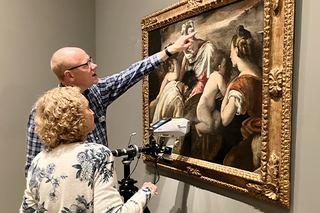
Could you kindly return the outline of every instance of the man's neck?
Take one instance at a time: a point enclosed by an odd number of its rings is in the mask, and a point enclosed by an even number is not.
[[[70,85],[66,83],[60,82],[60,86],[63,87],[69,86],[73,87],[77,85],[71,85],[70,83]],[[81,94],[83,94],[83,96],[88,88],[84,88],[86,89],[79,87],[80,89]]]

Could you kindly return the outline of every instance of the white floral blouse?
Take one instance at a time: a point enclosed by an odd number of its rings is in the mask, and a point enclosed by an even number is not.
[[[75,142],[77,143],[66,144],[60,145],[53,149],[48,149],[38,154],[33,160],[28,172],[27,187],[25,191],[23,201],[19,212],[37,212],[41,213],[50,212],[59,212],[63,213],[80,212],[95,212],[99,213],[106,212],[143,212],[143,210],[155,192],[149,187],[145,187],[141,189],[124,204],[122,198],[117,190],[118,186],[113,157],[111,151],[106,147],[100,144]]]

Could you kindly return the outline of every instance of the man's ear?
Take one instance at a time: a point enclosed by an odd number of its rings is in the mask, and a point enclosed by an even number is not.
[[[68,70],[64,71],[65,80],[72,82],[74,79],[74,77],[72,73]]]

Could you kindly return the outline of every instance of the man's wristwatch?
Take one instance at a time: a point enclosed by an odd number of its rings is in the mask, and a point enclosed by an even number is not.
[[[171,54],[168,50],[166,46],[164,49],[167,56],[170,57],[174,54]]]

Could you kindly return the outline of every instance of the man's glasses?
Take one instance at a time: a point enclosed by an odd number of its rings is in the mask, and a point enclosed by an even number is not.
[[[93,62],[94,64],[92,57],[90,57],[88,61],[88,62],[85,63],[71,68],[67,70],[72,70],[78,68],[82,66],[86,66],[90,69],[92,68],[90,66]]]

